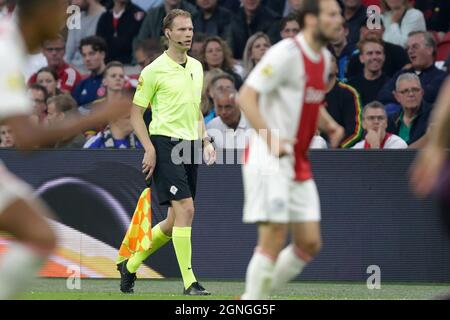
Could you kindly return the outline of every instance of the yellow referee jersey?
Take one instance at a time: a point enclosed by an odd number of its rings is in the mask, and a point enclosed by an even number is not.
[[[197,140],[199,137],[199,127],[200,105],[203,82],[203,69],[201,63],[195,59],[188,56],[186,66],[184,67],[174,61],[165,52],[144,69],[141,73],[134,98],[133,103],[139,107],[146,108],[151,104],[152,112],[152,119],[149,129],[150,135],[160,135],[177,138],[185,140]]]

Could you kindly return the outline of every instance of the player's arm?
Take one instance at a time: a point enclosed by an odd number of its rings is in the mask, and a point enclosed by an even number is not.
[[[425,147],[419,151],[418,155],[412,167],[411,183],[414,190],[418,195],[423,196],[429,194],[434,186],[439,174],[445,161],[447,153],[446,149],[450,144],[450,78],[448,78],[441,88],[440,93],[433,110],[430,121],[430,128],[426,135],[427,139]]]
[[[272,133],[268,128],[267,124],[259,110],[259,93],[255,89],[245,84],[241,88],[239,94],[239,102],[238,104],[252,127],[266,142],[270,149],[273,154],[280,157],[285,155],[289,153],[288,141],[280,141],[281,139],[277,136]]]
[[[119,117],[129,111],[131,102],[127,99],[121,99],[109,104],[106,106],[98,106],[95,111],[86,116],[75,118],[70,118],[50,128],[40,126],[33,122],[29,115],[16,115],[5,118],[4,122],[9,125],[14,133],[15,138],[18,148],[23,149],[28,149],[51,145],[59,141],[68,139],[90,128],[105,124]]]
[[[146,109],[135,104],[132,105],[130,116],[130,120],[135,133],[139,139],[142,144],[145,151],[144,157],[142,163],[142,170],[145,175],[146,173],[146,180],[148,180],[151,176],[155,167],[156,161],[156,152],[154,147],[150,139],[149,132],[143,118]]]
[[[343,127],[338,124],[331,116],[326,110],[326,108],[322,105],[319,110],[318,126],[320,130],[326,132],[329,138],[331,147],[335,148],[339,146],[339,144],[344,136],[345,131],[344,131]]]

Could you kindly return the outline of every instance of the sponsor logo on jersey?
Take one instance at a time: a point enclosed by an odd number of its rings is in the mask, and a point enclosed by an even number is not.
[[[323,90],[318,90],[312,87],[308,87],[306,88],[305,97],[305,103],[313,104],[317,103],[321,103],[324,99],[325,95],[325,91]]]

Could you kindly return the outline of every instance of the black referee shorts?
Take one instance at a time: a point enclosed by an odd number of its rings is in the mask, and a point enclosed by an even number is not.
[[[198,166],[202,159],[202,153],[201,140],[192,141],[184,140],[180,140],[166,136],[152,135],[151,140],[156,152],[156,165],[152,176],[155,184],[159,202],[160,205],[170,205],[172,200],[176,201],[188,198],[195,199],[197,178]]]

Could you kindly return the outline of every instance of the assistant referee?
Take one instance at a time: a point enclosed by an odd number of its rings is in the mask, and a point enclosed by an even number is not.
[[[168,50],[142,71],[134,98],[131,119],[133,127],[146,151],[142,163],[142,168],[148,179],[153,175],[159,203],[163,205],[169,205],[167,218],[152,229],[152,248],[146,252],[134,254],[130,259],[118,266],[121,273],[121,292],[132,292],[137,269],[146,258],[171,239],[174,247],[184,284],[184,295],[210,295],[196,280],[191,263],[191,227],[194,214],[194,200],[196,188],[198,161],[195,156],[203,145],[203,156],[207,164],[213,164],[216,156],[214,148],[206,132],[200,106],[201,94],[203,83],[203,70],[200,62],[188,56],[187,52],[191,46],[193,35],[193,25],[190,13],[179,9],[174,9],[169,12],[163,21],[163,29],[168,42]],[[148,132],[143,119],[144,111],[151,106],[152,110],[152,120]],[[183,149],[182,155],[184,160],[180,165],[178,161],[179,149]]]

